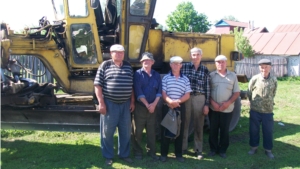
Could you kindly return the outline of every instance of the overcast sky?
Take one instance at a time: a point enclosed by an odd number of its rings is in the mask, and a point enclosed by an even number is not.
[[[222,19],[222,17],[230,15],[234,16],[237,19],[242,22],[254,21],[254,27],[266,27],[269,31],[273,31],[278,24],[300,24],[300,16],[298,0],[286,0],[284,1],[278,0],[273,1],[261,0],[241,1],[239,0],[190,0],[193,4],[196,11],[203,13],[207,16],[209,21],[213,23],[214,21]],[[52,13],[51,0],[1,0],[0,21],[4,21],[10,24],[11,28],[15,30],[20,30],[26,26],[38,25],[38,20],[45,16],[47,16],[50,21],[54,18]],[[182,2],[187,0],[157,0],[157,2],[154,16],[159,24],[166,25],[165,21],[168,15],[175,10],[178,3]]]

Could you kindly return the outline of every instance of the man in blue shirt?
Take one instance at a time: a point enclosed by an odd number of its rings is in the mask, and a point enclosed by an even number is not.
[[[133,140],[132,140],[135,157],[137,159],[142,159],[142,153],[143,151],[141,142],[142,140],[142,136],[144,128],[146,128],[147,134],[147,144],[146,146],[147,154],[155,160],[160,159],[156,155],[156,147],[155,143],[156,139],[156,131],[155,133],[156,123],[157,105],[162,95],[162,87],[160,74],[152,69],[152,66],[155,62],[151,53],[146,52],[142,54],[142,58],[140,61],[142,64],[142,68],[136,71],[134,75],[134,88],[136,99],[136,107],[134,112],[133,131]]]

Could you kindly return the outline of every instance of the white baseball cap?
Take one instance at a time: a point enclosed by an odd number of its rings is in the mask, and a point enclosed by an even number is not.
[[[226,61],[227,60],[226,56],[222,55],[218,55],[215,59],[215,63],[217,61]]]
[[[123,46],[119,44],[114,44],[116,45],[112,45],[110,48],[110,51],[125,51],[124,47]]]
[[[170,58],[170,63],[177,62],[175,63],[180,63],[184,60],[179,56],[174,56]]]

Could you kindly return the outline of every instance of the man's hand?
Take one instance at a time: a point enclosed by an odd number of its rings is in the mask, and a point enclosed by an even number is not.
[[[168,104],[172,105],[170,106],[174,108],[180,107],[180,104],[181,102],[178,98],[177,100],[173,100]]]
[[[224,102],[222,102],[220,107],[219,110],[219,111],[223,111],[229,107],[231,103],[228,101]]]
[[[130,104],[130,112],[133,112],[135,108],[135,104],[136,103],[132,102]]]
[[[203,110],[202,110],[204,115],[207,115],[209,111],[209,108],[206,104],[203,108]]]
[[[106,115],[106,111],[107,112],[105,103],[103,102],[104,103],[99,103],[99,113],[105,115]]]
[[[216,111],[220,111],[220,105],[216,102],[212,100],[210,102],[215,112]],[[204,111],[203,110],[203,112],[204,112]]]
[[[152,103],[147,106],[149,113],[154,113],[156,106],[156,104],[154,103]]]

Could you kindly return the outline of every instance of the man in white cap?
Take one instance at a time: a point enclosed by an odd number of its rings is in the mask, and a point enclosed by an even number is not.
[[[133,84],[133,71],[131,66],[128,62],[123,60],[124,58],[124,46],[117,44],[111,46],[110,51],[112,59],[103,62],[99,67],[94,81],[95,91],[96,96],[99,103],[100,121],[100,129],[102,156],[107,159],[105,160],[106,165],[112,165],[112,160],[114,156],[114,141],[113,137],[117,127],[118,127],[118,133],[119,137],[118,142],[118,154],[121,159],[129,163],[134,162],[129,158],[130,152],[131,122],[131,113],[134,109],[134,96],[132,88]]]
[[[184,102],[185,102],[189,99],[191,90],[190,85],[189,79],[184,75],[181,72],[182,63],[183,59],[179,56],[175,56],[170,58],[170,64],[171,70],[168,74],[163,77],[162,82],[162,97],[165,103],[163,106],[162,117],[164,118],[170,109],[174,109],[180,111],[180,116],[181,120],[179,136],[175,138],[174,147],[175,145],[175,155],[177,160],[184,163],[184,159],[182,155],[182,147],[185,117],[185,106]],[[161,135],[161,161],[164,162],[167,160],[167,155],[169,150],[169,146],[171,138],[168,138],[165,136],[166,128],[162,126]]]
[[[211,88],[210,108],[209,115],[210,124],[209,139],[210,151],[209,156],[214,156],[217,152],[222,158],[226,158],[226,152],[229,145],[229,128],[234,107],[234,101],[238,98],[240,94],[240,90],[236,74],[226,69],[227,63],[227,59],[225,55],[220,55],[215,58],[216,71],[210,73],[211,80],[210,84]]]
[[[190,50],[190,58],[191,62],[183,64],[182,69],[182,73],[188,77],[190,81],[192,91],[190,98],[186,103],[186,114],[185,125],[184,130],[183,145],[182,149],[185,154],[188,146],[188,139],[190,123],[192,122],[194,130],[194,151],[196,156],[200,161],[203,157],[202,153],[203,147],[203,131],[205,115],[207,115],[209,110],[209,102],[210,92],[209,79],[210,81],[209,71],[205,65],[201,64],[202,54],[202,49],[195,47]],[[190,118],[193,117],[193,119]]]
[[[249,143],[251,148],[248,154],[252,155],[256,153],[259,145],[260,135],[260,125],[262,125],[263,141],[263,146],[265,150],[265,154],[271,159],[274,159],[274,156],[271,151],[273,147],[273,127],[274,123],[273,114],[274,98],[276,94],[277,86],[277,81],[276,77],[270,74],[271,68],[271,61],[268,59],[262,59],[258,62],[259,66],[260,74],[253,76],[250,81],[248,87],[248,96],[250,103],[250,108],[249,129],[250,139]]]
[[[134,113],[133,128],[133,140],[132,140],[135,157],[137,159],[142,159],[143,151],[142,145],[143,131],[146,127],[147,140],[146,149],[148,155],[154,160],[158,160],[160,158],[156,154],[156,123],[157,105],[162,95],[162,89],[161,78],[159,73],[152,69],[152,65],[153,65],[155,61],[152,53],[146,52],[142,54],[142,58],[140,61],[142,64],[142,68],[138,70],[134,73],[134,87],[136,104]]]

